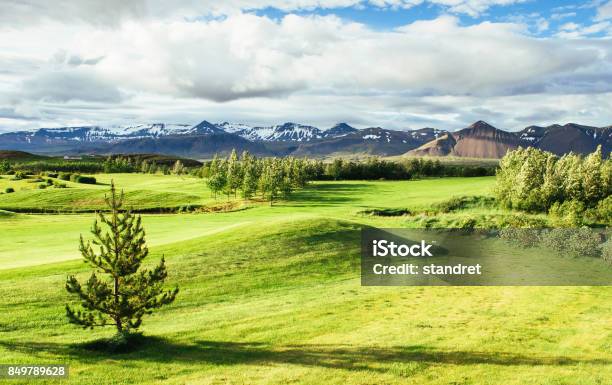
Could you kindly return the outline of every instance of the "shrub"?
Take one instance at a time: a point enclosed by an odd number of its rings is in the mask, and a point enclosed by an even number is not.
[[[96,184],[96,178],[94,177],[87,176],[77,175],[74,179],[75,182],[85,184]]]
[[[14,188],[10,187],[8,187],[5,189],[5,193],[13,193],[15,191]]]
[[[598,257],[601,252],[600,246],[602,239],[601,234],[589,228],[584,227],[577,229],[552,229],[542,233],[542,244],[547,247],[566,255],[576,257],[585,256],[594,257]]]
[[[58,177],[58,173],[48,172],[47,171],[46,176],[52,178],[56,178]]]
[[[612,263],[612,238],[610,238],[600,246],[601,252],[601,257],[606,261],[610,263]]]
[[[498,228],[509,228],[536,229],[540,229],[546,227],[547,223],[545,219],[541,218],[535,218],[530,216],[523,213],[514,213],[510,215],[502,216],[498,222]]]
[[[612,223],[612,195],[604,199],[605,200],[600,201],[596,208],[596,215],[597,219],[605,223]]]
[[[469,208],[480,207],[493,207],[495,202],[494,198],[490,197],[482,196],[462,196],[458,197],[454,197],[447,200],[439,203],[434,206],[437,212],[446,213]]]
[[[54,181],[53,184],[54,187],[57,188],[65,188],[67,187],[65,183],[57,182],[59,181]]]
[[[27,174],[23,171],[16,171],[12,179],[15,180],[20,180],[25,179],[27,178]]]
[[[45,189],[47,188],[47,184],[39,184],[38,187],[38,189]]]
[[[467,217],[465,218],[461,218],[458,223],[457,227],[461,229],[470,230],[476,228],[478,224],[476,218]]]
[[[612,164],[612,159],[603,157],[601,145],[596,151],[584,157],[571,153],[560,158],[551,153],[532,148],[509,151],[500,162],[494,191],[499,202],[505,207],[535,212],[545,212],[552,208],[555,202],[562,204],[569,201],[576,201],[581,203],[585,209],[594,208],[612,192],[610,188],[610,179]],[[569,226],[582,223],[580,216],[570,216],[579,212],[571,210],[556,217],[563,222],[569,222]],[[560,207],[556,207],[554,211],[558,211]]]
[[[579,201],[574,200],[570,201],[566,201],[562,203],[556,202],[550,207],[549,213],[552,224],[557,227],[578,227],[583,225],[584,221],[585,208],[583,203]]]
[[[527,248],[528,247],[535,247],[540,245],[541,240],[540,231],[535,229],[517,228],[507,228],[499,231],[499,237],[510,243],[519,245],[519,246]]]
[[[70,173],[61,172],[58,174],[58,178],[65,181],[70,181],[71,177],[72,174]]]

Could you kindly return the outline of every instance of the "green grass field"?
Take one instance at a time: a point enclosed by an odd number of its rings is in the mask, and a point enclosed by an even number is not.
[[[137,352],[115,355],[89,349],[86,343],[115,333],[111,328],[85,331],[66,323],[63,306],[70,299],[63,286],[69,273],[85,277],[88,271],[77,251],[79,233],[86,234],[94,217],[92,213],[46,215],[16,214],[0,210],[0,291],[5,294],[0,299],[0,363],[69,363],[71,376],[67,380],[37,381],[77,384],[405,384],[591,385],[612,383],[612,287],[361,287],[359,275],[359,229],[366,224],[382,227],[415,227],[421,222],[411,216],[379,217],[362,214],[366,209],[397,208],[424,209],[455,196],[489,196],[495,178],[485,177],[392,182],[317,182],[294,194],[290,201],[276,203],[273,207],[255,201],[234,212],[143,215],[153,264],[164,254],[170,272],[169,285],[178,284],[182,289],[174,304],[145,319],[142,329],[149,341]],[[200,178],[136,175],[113,175],[112,179],[141,207],[171,204],[217,205]],[[0,209],[50,204],[67,213],[77,198],[95,209],[99,206],[111,176],[98,175],[100,186],[77,185],[67,189],[20,191],[0,196]],[[501,209],[474,207],[443,215],[446,224],[463,217],[491,218],[510,215]]]

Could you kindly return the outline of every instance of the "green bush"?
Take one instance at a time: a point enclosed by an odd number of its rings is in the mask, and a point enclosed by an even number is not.
[[[499,237],[504,240],[515,245],[526,248],[539,246],[541,242],[541,231],[535,229],[523,228],[507,228],[499,231]]]
[[[74,178],[74,182],[78,183],[87,184],[96,184],[96,178],[94,177],[78,175]]]
[[[15,191],[14,188],[10,187],[8,187],[5,189],[5,193],[13,193]]]
[[[471,208],[482,207],[482,208],[493,207],[495,203],[495,199],[491,197],[481,196],[462,196],[458,197],[454,197],[447,200],[439,203],[435,205],[435,212],[448,213],[455,211]]]
[[[27,174],[23,171],[16,171],[12,179],[15,180],[20,180],[25,179],[27,178]]]
[[[505,228],[540,229],[546,227],[547,223],[545,219],[541,218],[535,218],[526,214],[522,213],[512,213],[514,214],[501,216],[498,222],[498,228]]]
[[[579,201],[573,200],[571,201],[567,201],[562,203],[556,202],[550,208],[549,212],[551,223],[556,227],[564,227],[566,228],[582,226],[584,224],[585,208],[583,203]]]
[[[610,263],[612,263],[612,238],[610,239],[609,239],[600,246],[601,252],[601,257],[606,261]]]
[[[605,223],[612,224],[612,195],[604,199],[605,200],[600,201],[596,208],[596,213],[597,219]]]
[[[38,187],[38,189],[45,189],[47,188],[47,184],[39,184]]]
[[[559,228],[546,231],[542,233],[542,244],[547,247],[559,252],[564,255],[575,257],[587,256],[590,257],[599,257],[601,252],[600,245],[602,242],[602,235],[593,229],[584,227],[577,229],[563,229]]]
[[[54,181],[53,184],[54,188],[65,188],[67,187],[65,183],[57,182],[59,181]]]
[[[61,172],[58,174],[58,178],[65,181],[70,181],[71,179],[72,174],[70,173]]]
[[[494,190],[497,199],[504,207],[534,212],[545,212],[551,209],[555,202],[559,202],[557,207],[552,211],[557,214],[562,223],[569,221],[570,225],[580,224],[583,220],[575,215],[571,219],[571,214],[579,214],[576,210],[558,207],[566,202],[572,201],[579,202],[584,206],[582,212],[586,209],[595,208],[598,204],[612,193],[612,184],[609,179],[612,174],[612,159],[603,155],[601,145],[595,152],[583,157],[574,153],[567,154],[560,158],[552,153],[533,148],[519,149],[508,152],[500,162]]]

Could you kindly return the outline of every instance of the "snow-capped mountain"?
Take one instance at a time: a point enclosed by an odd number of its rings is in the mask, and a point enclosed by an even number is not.
[[[347,135],[358,131],[357,129],[351,126],[346,123],[338,123],[329,129],[324,131],[323,133],[323,137],[327,138],[332,137],[339,137]]]
[[[323,137],[322,131],[315,127],[296,123],[288,122],[280,125],[257,127],[248,126],[248,125],[225,122],[216,125],[227,132],[234,133],[246,139],[254,141],[294,141],[298,142],[309,141]]]
[[[36,141],[67,141],[90,142],[109,142],[127,139],[144,138],[157,138],[162,136],[175,135],[183,135],[189,133],[192,129],[191,125],[185,124],[176,124],[154,123],[152,124],[143,124],[119,126],[119,125],[105,127],[99,126],[85,126],[71,127],[49,128],[43,128],[33,131],[23,131],[19,132],[27,142]]]
[[[497,129],[481,121],[463,130],[451,133],[444,130],[425,128],[409,131],[390,130],[377,127],[357,129],[345,123],[339,123],[330,128],[322,130],[316,127],[292,122],[269,126],[255,126],[239,123],[212,123],[205,120],[195,125],[185,124],[149,123],[118,126],[88,126],[49,128],[0,134],[0,149],[59,154],[76,153],[123,153],[134,152],[206,157],[229,151],[233,148],[239,151],[245,150],[264,156],[282,156],[286,155],[305,156],[328,156],[336,154],[400,155],[415,149],[427,155],[444,155],[452,151],[456,156],[471,156],[500,157],[510,148],[520,146],[531,146],[561,154],[569,152],[590,153],[600,144],[604,152],[609,153],[612,146],[612,127],[600,128],[570,124],[545,127],[531,126],[519,132],[512,133]]]

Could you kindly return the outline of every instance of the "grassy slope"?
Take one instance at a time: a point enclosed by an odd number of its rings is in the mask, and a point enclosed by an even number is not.
[[[306,217],[319,216],[367,222],[372,225],[405,227],[404,218],[365,218],[355,213],[371,207],[382,208],[407,207],[425,207],[455,195],[488,194],[493,178],[450,178],[442,181],[437,179],[403,182],[323,182],[314,184],[306,190],[296,192],[291,202],[277,203],[274,207],[260,206],[237,212],[211,214],[145,215],[144,220],[149,244],[153,246],[193,238],[207,234],[241,226],[254,226],[287,217]],[[79,234],[87,232],[94,218],[93,214],[73,215],[20,215],[0,217],[0,269],[40,264],[79,258],[78,243]],[[148,176],[136,175],[127,191],[137,190],[142,192],[145,185],[157,189],[156,193],[174,194],[184,184],[186,194],[195,195],[198,189],[205,190],[199,193],[205,197],[209,195],[200,179],[192,178],[179,179],[173,176]],[[58,196],[55,192],[71,194],[70,189],[41,190],[39,206],[49,207]],[[73,190],[84,192],[93,191],[102,197],[108,186],[87,186]],[[128,175],[112,175],[118,186],[128,186]],[[109,177],[101,176],[100,181],[108,182]],[[155,204],[154,199],[146,203]]]
[[[14,182],[9,175],[0,179],[0,192],[9,186],[15,188],[15,193],[0,195],[0,208],[7,210],[45,209],[51,211],[55,210],[65,212],[93,211],[104,207],[104,196],[108,190],[111,180],[125,190],[127,202],[135,209],[176,208],[186,205],[206,205],[213,201],[204,181],[200,179],[191,177],[137,174],[96,174],[97,184],[91,185],[60,181],[69,187],[65,189],[48,188],[43,190],[37,188],[38,183],[32,183],[27,179]]]
[[[87,271],[78,260],[34,266],[45,261],[33,242],[52,243],[60,250],[74,250],[77,232],[86,229],[92,215],[33,216],[21,215],[0,218],[0,246],[21,239],[12,249],[29,268],[10,269],[9,249],[0,252],[0,292],[12,294],[0,297],[0,354],[3,362],[68,362],[72,366],[70,383],[89,384],[111,383],[228,384],[373,384],[606,384],[612,380],[612,331],[609,324],[612,294],[611,288],[554,288],[364,287],[359,286],[358,244],[360,223],[391,227],[404,225],[403,218],[368,218],[355,213],[365,207],[399,207],[424,205],[455,195],[486,193],[491,184],[490,178],[400,182],[322,183],[298,194],[293,201],[272,208],[260,207],[235,213],[190,215],[145,216],[154,261],[164,254],[168,261],[172,283],[180,283],[181,293],[177,303],[146,319],[144,330],[151,340],[141,352],[112,356],[86,350],[77,343],[112,334],[112,330],[83,331],[65,323],[62,306],[68,299],[62,287],[67,274]],[[58,240],[38,238],[52,232]],[[223,229],[229,224],[240,228]]]

